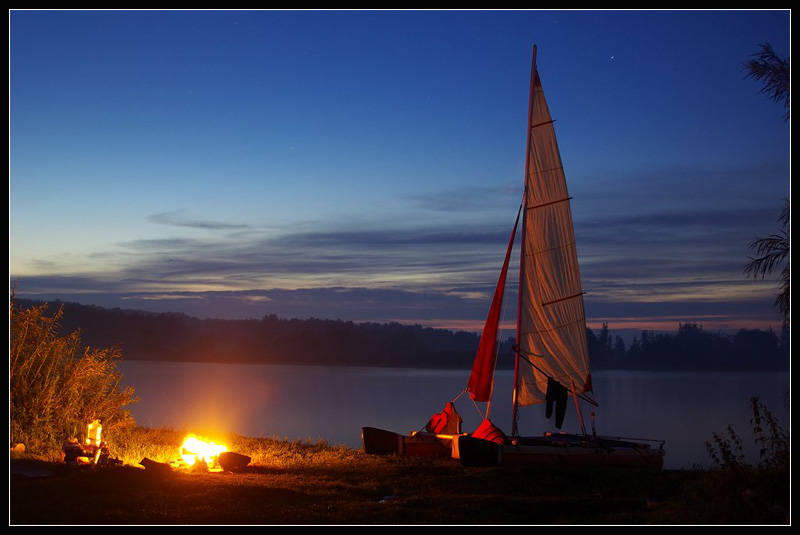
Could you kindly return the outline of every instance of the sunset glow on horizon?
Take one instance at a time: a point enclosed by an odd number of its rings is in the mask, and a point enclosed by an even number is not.
[[[390,322],[477,331],[484,321],[522,192],[531,46],[537,44],[539,69],[553,115],[570,193],[589,328],[675,330],[682,323],[699,323],[707,330],[749,328],[780,330],[780,317],[774,306],[777,275],[755,282],[742,273],[752,239],[776,233],[781,205],[790,195],[790,135],[782,107],[760,92],[761,84],[746,77],[742,65],[768,41],[781,56],[790,54],[789,10],[636,11],[632,10],[514,11],[14,10],[10,11],[9,277],[19,297],[230,319],[278,317]]]

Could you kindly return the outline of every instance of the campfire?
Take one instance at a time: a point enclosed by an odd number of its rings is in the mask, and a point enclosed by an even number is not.
[[[168,463],[162,463],[147,459],[143,459],[140,463],[145,469],[165,473],[174,469],[183,470],[187,469],[196,472],[239,472],[245,470],[252,459],[248,456],[229,451],[226,446],[205,440],[194,435],[190,435],[185,438],[180,450],[180,458]]]
[[[188,435],[184,440],[180,448],[180,454],[178,458],[168,462],[159,462],[146,458],[138,463],[146,469],[153,472],[168,473],[177,470],[189,470],[195,472],[240,472],[246,469],[251,460],[249,456],[229,451],[227,447],[201,438],[195,435]]]
[[[199,467],[203,464],[209,469],[217,468],[219,464],[219,458],[222,453],[228,451],[226,446],[202,440],[190,434],[185,440],[181,447],[181,457],[184,463],[190,467]]]
[[[142,459],[139,464],[147,470],[165,473],[175,470],[188,469],[195,472],[240,472],[246,469],[251,461],[249,456],[230,451],[227,446],[208,441],[190,433],[184,440],[180,448],[180,457],[168,462],[160,462],[147,458]],[[62,448],[62,460],[71,467],[96,466],[105,467],[122,465],[122,460],[110,458],[108,446],[102,435],[103,427],[98,419],[87,424],[86,434],[82,444],[77,438],[72,438],[65,442]]]

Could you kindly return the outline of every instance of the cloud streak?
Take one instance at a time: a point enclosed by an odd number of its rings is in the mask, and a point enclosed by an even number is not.
[[[228,223],[216,221],[192,220],[187,220],[183,218],[179,212],[165,212],[148,216],[147,220],[156,224],[170,226],[192,228],[215,231],[220,230],[225,231],[247,229],[249,225],[242,224]]]
[[[182,311],[203,317],[246,318],[272,313],[285,317],[321,317],[362,321],[414,321],[440,325],[467,325],[477,328],[486,311],[508,235],[504,224],[492,230],[478,224],[445,229],[386,227],[372,229],[302,225],[303,231],[279,234],[272,230],[253,229],[243,237],[222,236],[136,240],[121,243],[118,272],[30,277],[19,279],[25,294],[94,300],[98,304],[162,311]],[[716,211],[709,220],[681,209],[650,215],[625,215],[601,217],[591,226],[577,226],[587,307],[590,316],[616,324],[643,324],[630,321],[630,316],[655,317],[654,310],[668,318],[728,318],[732,309],[755,308],[754,319],[761,321],[771,314],[763,285],[757,287],[740,274],[745,252],[737,237],[755,221],[766,216],[765,211]],[[220,224],[204,230],[235,229],[237,225]],[[513,316],[513,303],[507,314]]]
[[[458,218],[434,227],[407,221],[308,222],[269,228],[202,218],[186,218],[178,211],[149,215],[146,221],[176,230],[171,237],[129,240],[94,255],[102,256],[104,266],[118,266],[102,273],[58,273],[58,262],[51,263],[51,275],[18,278],[22,294],[129,308],[184,312],[202,317],[244,318],[275,314],[284,317],[320,317],[358,321],[398,321],[477,329],[485,315],[512,223],[513,209],[487,215],[478,207],[509,204],[504,192],[473,187],[458,195],[446,190],[406,198],[431,213],[458,214]],[[638,205],[629,210],[602,210],[593,205],[613,204],[608,200],[572,201],[589,321],[639,327],[674,324],[691,320],[723,325],[737,314],[747,316],[752,325],[774,325],[775,317],[769,296],[770,287],[747,281],[741,273],[755,229],[776,218],[775,207],[767,201],[746,207],[689,206],[656,198],[644,209]],[[181,233],[198,230],[206,233],[187,237]],[[509,319],[515,315],[513,302],[507,309]]]

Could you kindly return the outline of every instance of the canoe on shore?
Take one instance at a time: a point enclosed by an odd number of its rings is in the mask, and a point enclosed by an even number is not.
[[[426,457],[443,458],[452,457],[454,439],[461,435],[451,434],[441,434],[425,432],[416,432],[404,434],[372,427],[362,427],[361,432],[362,442],[365,453],[377,455],[395,455],[413,457]]]

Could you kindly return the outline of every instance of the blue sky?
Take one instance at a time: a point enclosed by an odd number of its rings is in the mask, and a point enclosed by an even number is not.
[[[708,328],[779,327],[773,279],[756,283],[742,275],[752,238],[776,233],[783,200],[789,197],[790,137],[783,106],[760,94],[761,84],[744,76],[743,64],[768,41],[781,56],[790,55],[790,11],[10,11],[9,274],[20,296],[223,318],[311,317],[364,321],[399,321],[454,328],[474,328],[485,316],[522,190],[531,50],[537,44],[539,68],[556,127],[569,185],[590,326],[675,329],[680,322],[698,322]]]

